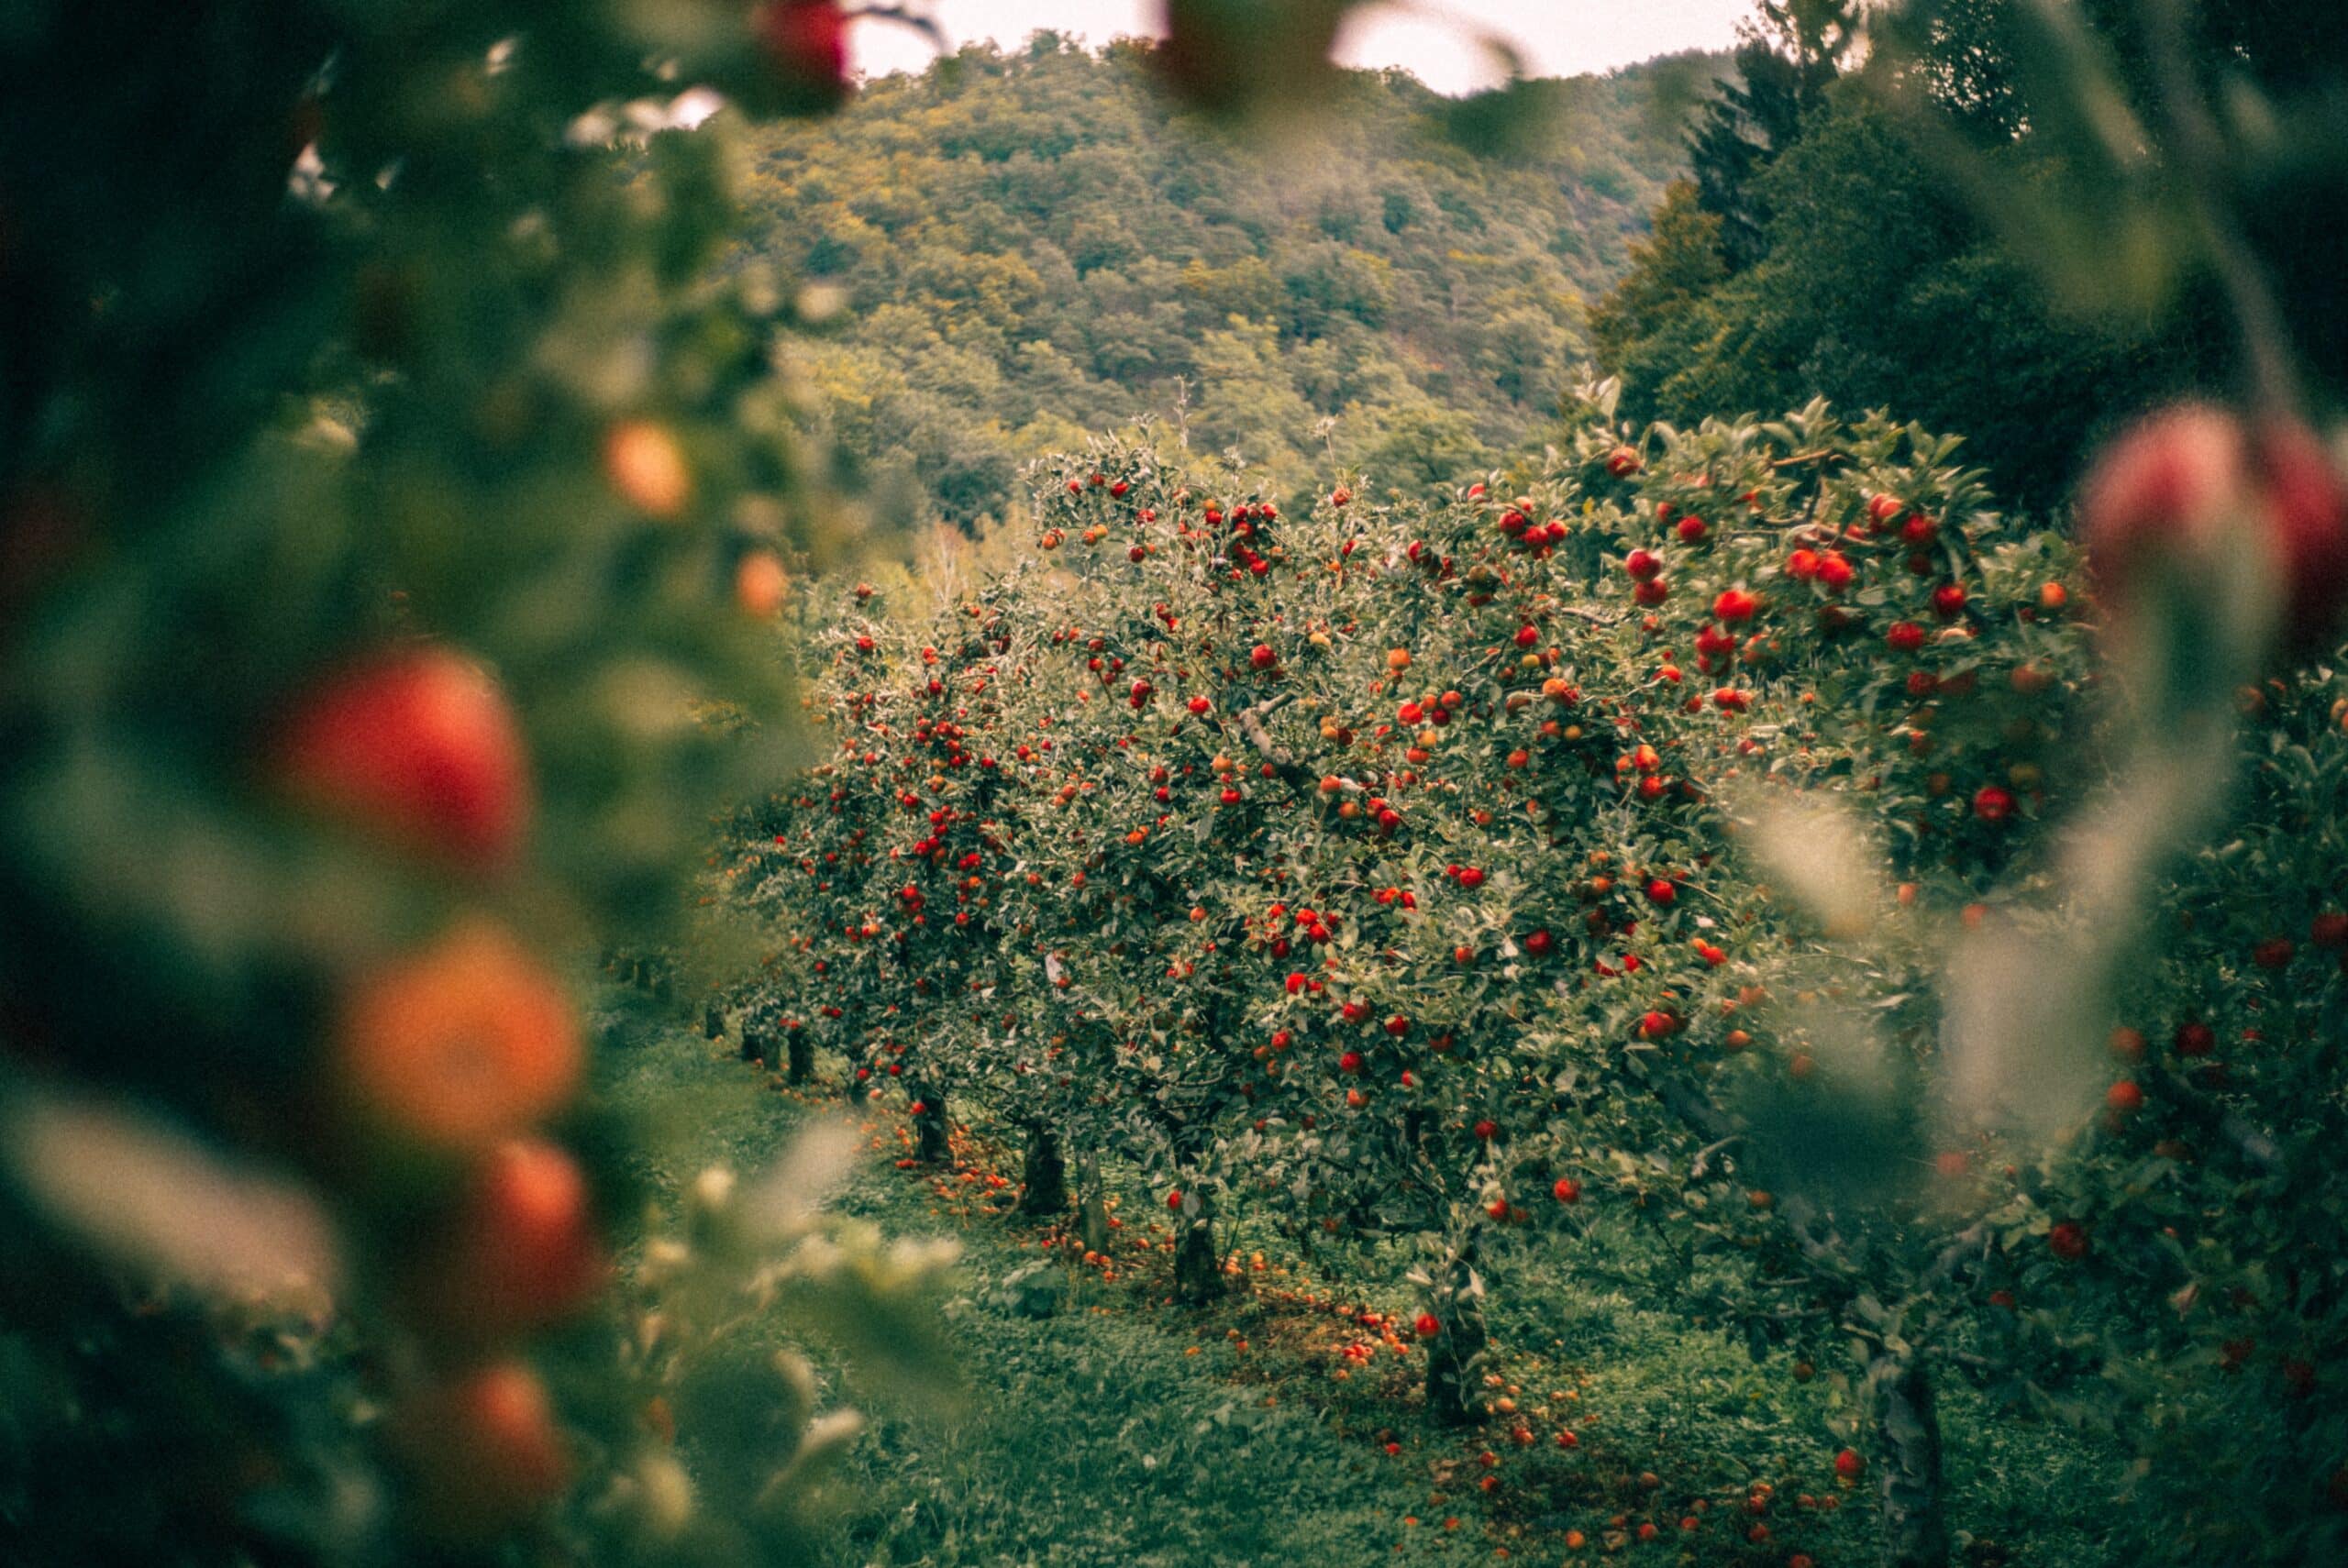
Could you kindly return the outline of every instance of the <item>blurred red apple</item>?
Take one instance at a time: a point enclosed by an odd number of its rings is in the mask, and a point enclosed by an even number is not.
[[[493,869],[511,862],[522,844],[532,804],[525,745],[509,706],[496,686],[480,668],[445,649],[423,648],[380,655],[334,676],[299,699],[274,747],[273,777],[288,795],[326,815],[470,868]]]

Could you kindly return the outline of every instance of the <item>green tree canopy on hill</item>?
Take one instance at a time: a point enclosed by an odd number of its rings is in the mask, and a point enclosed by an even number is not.
[[[1405,490],[1539,438],[1589,357],[1582,305],[1619,276],[1644,215],[1679,164],[1682,112],[1719,67],[1702,56],[1523,88],[1540,127],[1488,159],[1461,150],[1452,105],[1402,72],[1350,74],[1337,112],[1269,147],[1242,146],[1191,123],[1153,92],[1132,45],[1089,52],[1045,32],[1018,50],[968,47],[918,76],[882,79],[819,133],[783,124],[759,132],[741,251],[833,280],[854,304],[841,331],[797,348],[819,422],[869,468],[861,477],[921,517],[970,527],[1006,507],[1018,465],[1091,429],[1152,413],[1179,418],[1195,446],[1237,452],[1284,492],[1328,453]]]
[[[1970,450],[2013,496],[2042,504],[2066,494],[2091,442],[2149,403],[2187,388],[2221,385],[2237,369],[2213,286],[2187,262],[2178,277],[2116,222],[2103,226],[2071,183],[2080,127],[2030,111],[2053,52],[2023,7],[1985,0],[1943,0],[1905,12],[1875,45],[1865,71],[1844,76],[1793,22],[1802,7],[1770,7],[1691,143],[1693,185],[1667,197],[1624,278],[1591,315],[1600,365],[1624,379],[1626,412],[1680,423],[1728,409],[1770,409],[1821,396],[1853,406],[1895,405],[1933,425],[1970,432]],[[2282,291],[2297,352],[2334,390],[2348,377],[2348,332],[2324,238],[2348,219],[2342,194],[2311,176],[2309,161],[2245,155],[2239,162],[2252,240]],[[2208,85],[2254,88],[2287,113],[2323,62],[2348,59],[2348,21],[2330,0],[2234,0],[2195,7],[2188,69]],[[2133,6],[2099,0],[2084,7],[2081,47],[2111,59],[2117,92],[2157,126],[2155,68]],[[2021,234],[2012,215],[2054,210],[2068,234]],[[2063,264],[2073,298],[2057,298],[2035,261]],[[1925,137],[1903,116],[1910,105],[1931,112]]]

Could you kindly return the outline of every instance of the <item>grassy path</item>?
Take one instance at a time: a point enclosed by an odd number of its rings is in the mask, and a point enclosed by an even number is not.
[[[1562,1277],[1514,1281],[1493,1321],[1512,1381],[1492,1393],[1515,1409],[1466,1434],[1426,1427],[1407,1394],[1418,1367],[1362,1320],[1370,1306],[1405,1309],[1400,1280],[1342,1302],[1270,1263],[1227,1303],[1200,1313],[1163,1305],[1163,1258],[1121,1236],[1131,1255],[1102,1267],[1038,1247],[1036,1228],[994,1214],[1011,1189],[989,1186],[989,1151],[967,1150],[956,1173],[897,1169],[902,1118],[867,1118],[874,1155],[838,1205],[895,1234],[956,1236],[965,1261],[940,1310],[970,1398],[955,1413],[902,1410],[845,1389],[874,1419],[848,1468],[844,1506],[826,1531],[826,1567],[992,1565],[1278,1568],[1513,1559],[1588,1565],[1611,1558],[1706,1568],[1779,1568],[1805,1553],[1824,1568],[1870,1561],[1872,1520],[1866,1488],[1837,1487],[1832,1477],[1828,1379],[1797,1387],[1781,1364],[1758,1366],[1719,1336]],[[811,1109],[681,1028],[627,999],[615,1000],[606,1092],[640,1124],[645,1184],[667,1206],[710,1164],[751,1173],[769,1162]],[[2000,1426],[1959,1394],[1947,1408],[1959,1518],[1979,1532],[1967,1559],[1982,1566],[2121,1562],[2078,1499],[2110,1494],[2104,1468],[2051,1433]],[[1048,1257],[1042,1278],[1061,1295],[1057,1311],[1036,1318],[1011,1309],[1001,1282]],[[1634,1240],[1592,1234],[1595,1249]]]

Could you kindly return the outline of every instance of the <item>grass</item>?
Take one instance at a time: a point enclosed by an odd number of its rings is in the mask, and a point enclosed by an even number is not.
[[[825,1563],[840,1568],[984,1565],[1280,1568],[1506,1559],[1589,1565],[1614,1556],[1692,1568],[1777,1568],[1803,1552],[1825,1568],[1873,1560],[1872,1491],[1834,1481],[1835,1419],[1850,1395],[1828,1377],[1798,1383],[1782,1356],[1755,1364],[1740,1345],[1576,1271],[1577,1260],[1618,1261],[1650,1244],[1631,1229],[1597,1226],[1579,1247],[1529,1254],[1497,1285],[1490,1315],[1509,1414],[1466,1432],[1430,1426],[1417,1413],[1418,1354],[1388,1342],[1378,1323],[1412,1311],[1401,1258],[1347,1253],[1310,1275],[1243,1230],[1234,1233],[1246,1286],[1203,1310],[1168,1301],[1168,1259],[1146,1215],[1128,1220],[1110,1257],[1088,1264],[1034,1224],[1007,1216],[1015,1163],[980,1142],[958,1142],[954,1170],[903,1170],[903,1119],[876,1110],[865,1119],[875,1156],[837,1206],[897,1235],[955,1235],[965,1258],[942,1312],[946,1336],[971,1396],[949,1412],[900,1408],[850,1392],[872,1416],[819,1540]],[[655,1202],[670,1205],[712,1163],[755,1171],[836,1088],[798,1099],[634,999],[615,999],[605,1093],[640,1126],[637,1175]],[[2057,1432],[2000,1419],[1962,1389],[1948,1392],[1943,1411],[1962,1560],[1986,1567],[2122,1563],[2133,1553],[2108,1536],[2117,1463]],[[1002,1282],[1040,1263],[1061,1304],[1049,1317],[1014,1311]]]

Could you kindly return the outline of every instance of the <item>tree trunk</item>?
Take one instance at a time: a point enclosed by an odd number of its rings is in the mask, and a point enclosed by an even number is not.
[[[795,1085],[809,1083],[814,1076],[814,1049],[812,1042],[801,1032],[792,1031],[785,1034],[787,1059],[787,1081]]]
[[[1431,1419],[1446,1425],[1467,1425],[1481,1420],[1485,1415],[1480,1401],[1480,1383],[1489,1335],[1472,1274],[1476,1243],[1472,1235],[1435,1268],[1430,1305],[1441,1326],[1438,1334],[1426,1344],[1426,1405]]]
[[[1877,1389],[1875,1436],[1880,1472],[1883,1568],[1946,1568],[1951,1550],[1944,1486],[1942,1441],[1933,1386],[1921,1362],[1911,1356],[1900,1361],[1880,1356],[1869,1372]]]
[[[746,1023],[740,1032],[739,1053],[740,1058],[746,1062],[763,1060],[764,1043],[761,1032]]]
[[[725,1024],[723,1010],[714,1003],[705,1006],[703,1020],[703,1025],[705,1037],[712,1041],[720,1041],[725,1037]]]
[[[1069,1204],[1065,1162],[1052,1130],[1040,1122],[1028,1125],[1023,1172],[1023,1191],[1017,1209],[1022,1215],[1051,1219],[1064,1213]]]
[[[1480,1308],[1461,1303],[1427,1351],[1426,1397],[1429,1414],[1436,1421],[1449,1425],[1468,1425],[1484,1419],[1478,1395],[1478,1384],[1488,1338]]]
[[[1180,1226],[1174,1268],[1176,1297],[1187,1304],[1199,1305],[1213,1300],[1224,1291],[1224,1282],[1213,1230],[1213,1205],[1205,1192],[1186,1182],[1184,1207],[1176,1223]]]
[[[925,1164],[944,1163],[948,1157],[947,1106],[943,1091],[928,1086],[917,1086],[914,1089],[914,1102],[920,1108],[914,1117],[916,1136],[915,1158]]]
[[[1083,1249],[1096,1253],[1105,1252],[1110,1244],[1111,1234],[1097,1157],[1088,1154],[1080,1164],[1079,1234]]]

